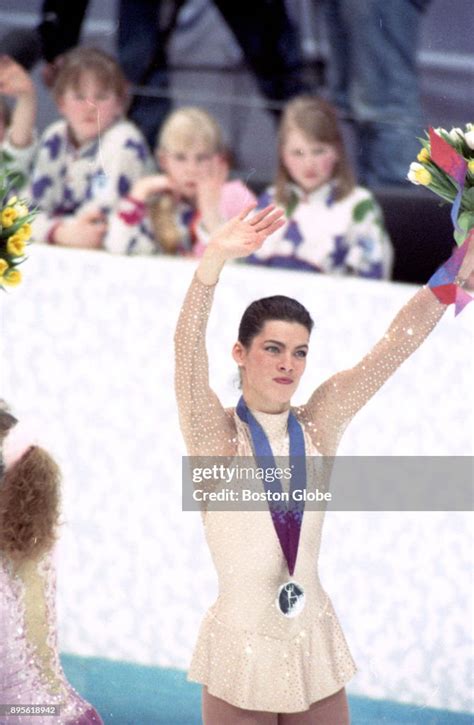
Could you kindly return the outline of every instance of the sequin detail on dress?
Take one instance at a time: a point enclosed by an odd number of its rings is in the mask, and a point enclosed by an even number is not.
[[[55,605],[55,576],[51,553],[37,562],[26,562],[15,568],[11,560],[0,554],[0,702],[12,705],[60,705],[60,716],[1,716],[1,725],[20,724],[49,725],[100,725],[102,720],[92,706],[80,697],[67,680],[60,664],[57,643]]]

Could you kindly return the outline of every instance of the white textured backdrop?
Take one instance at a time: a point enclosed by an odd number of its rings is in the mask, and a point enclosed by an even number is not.
[[[2,391],[20,417],[29,418],[41,432],[41,440],[57,457],[64,472],[63,522],[58,550],[60,632],[63,651],[186,668],[203,613],[216,594],[216,580],[202,534],[199,515],[180,511],[180,459],[183,449],[174,403],[172,339],[179,308],[195,266],[192,261],[163,258],[117,258],[100,253],[37,247],[31,250],[22,287],[2,295]],[[472,515],[456,513],[331,513],[326,520],[321,562],[322,580],[335,605],[360,671],[350,686],[351,692],[452,709],[470,709],[472,657]],[[224,271],[210,325],[209,344],[212,383],[226,405],[234,403],[238,395],[230,350],[244,306],[256,297],[279,293],[295,296],[309,307],[316,321],[306,378],[295,402],[303,402],[313,387],[332,373],[356,362],[379,338],[395,313],[416,289],[409,286],[234,266]],[[474,303],[455,321],[451,309],[427,341],[354,420],[345,434],[339,453],[349,455],[473,455],[474,392],[472,355]]]

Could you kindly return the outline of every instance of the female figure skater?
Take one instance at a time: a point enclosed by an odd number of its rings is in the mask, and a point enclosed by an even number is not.
[[[356,669],[330,601],[321,585],[316,571],[323,512],[305,511],[297,536],[290,532],[285,544],[280,525],[269,512],[206,511],[203,515],[206,536],[219,577],[219,596],[203,621],[188,678],[203,684],[203,718],[205,725],[242,725],[344,725],[350,722],[344,686]],[[294,456],[334,456],[342,434],[348,423],[409,355],[417,349],[442,316],[446,307],[428,287],[418,291],[396,316],[385,335],[357,365],[335,375],[318,387],[305,405],[293,409],[290,402],[304,371],[312,322],[308,312],[295,300],[280,296],[254,301],[243,314],[233,354],[241,372],[243,395],[235,409],[224,410],[209,384],[205,337],[207,322],[219,274],[226,261],[258,251],[264,239],[282,225],[281,213],[268,206],[246,222],[243,214],[229,222],[210,239],[184,302],[176,332],[176,389],[181,426],[190,456]],[[474,266],[474,245],[472,241],[458,274],[467,277]]]
[[[34,723],[38,725],[100,725],[102,721],[95,709],[74,690],[67,680],[61,666],[57,642],[55,608],[55,577],[52,554],[59,511],[59,469],[48,453],[35,445],[25,445],[15,418],[5,408],[0,408],[0,588],[0,704],[12,706],[11,713],[1,712],[1,724]],[[58,712],[48,711],[48,706],[58,708]],[[28,706],[38,709],[29,712]]]
[[[209,113],[197,107],[182,107],[171,113],[162,126],[155,154],[162,173],[143,177],[135,182],[129,194],[118,205],[116,213],[111,221],[110,232],[105,246],[110,252],[135,254],[149,254],[159,252],[200,256],[209,237],[221,224],[240,212],[256,199],[251,191],[239,180],[227,181],[229,169],[221,130],[218,123]]]
[[[282,116],[278,136],[278,168],[274,183],[259,199],[260,209],[273,202],[285,208],[287,224],[269,238],[263,249],[257,251],[248,261],[271,266],[306,270],[341,275],[354,275],[373,279],[390,278],[392,262],[392,247],[384,225],[381,209],[369,190],[356,185],[339,126],[336,110],[324,99],[304,95],[287,103]]]

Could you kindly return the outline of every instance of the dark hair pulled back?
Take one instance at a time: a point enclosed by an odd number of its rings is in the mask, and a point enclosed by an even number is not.
[[[248,306],[243,315],[240,322],[238,336],[238,340],[244,347],[248,348],[254,337],[260,333],[265,323],[271,320],[279,320],[301,324],[311,333],[314,323],[307,309],[300,303],[294,299],[281,295],[277,295],[254,301]]]

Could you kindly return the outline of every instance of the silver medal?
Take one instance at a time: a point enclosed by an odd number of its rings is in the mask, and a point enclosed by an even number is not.
[[[304,608],[305,602],[305,596],[303,588],[295,582],[291,581],[284,584],[279,588],[276,603],[278,609],[285,617],[292,618],[298,616]]]

